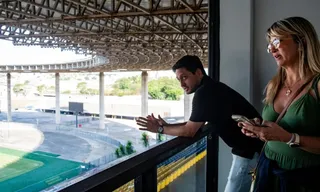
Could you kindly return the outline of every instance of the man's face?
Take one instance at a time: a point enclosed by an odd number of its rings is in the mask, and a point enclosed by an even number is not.
[[[191,94],[191,93],[195,92],[195,91],[199,85],[203,76],[203,75],[200,69],[196,69],[198,70],[194,74],[186,69],[187,68],[179,68],[178,70],[177,68],[175,72],[177,80],[179,81],[181,86],[187,94]]]

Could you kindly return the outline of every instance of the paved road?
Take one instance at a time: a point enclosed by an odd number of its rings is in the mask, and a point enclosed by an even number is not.
[[[44,136],[44,140],[42,144],[35,150],[40,151],[47,152],[56,154],[61,155],[60,158],[79,161],[79,160],[84,159],[85,159],[89,156],[91,148],[90,144],[85,140],[76,136],[68,135],[60,133],[48,132],[43,132]]]

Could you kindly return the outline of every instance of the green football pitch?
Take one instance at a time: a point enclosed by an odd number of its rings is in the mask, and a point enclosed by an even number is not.
[[[78,162],[66,160],[58,158],[58,155],[44,152],[36,151],[31,153],[5,148],[0,147],[0,186],[1,192],[15,192],[13,191],[26,192],[39,191],[49,187],[60,182],[78,175],[82,173],[81,165],[87,166],[86,164]]]

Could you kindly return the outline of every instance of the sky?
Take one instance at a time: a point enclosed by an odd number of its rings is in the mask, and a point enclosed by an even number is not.
[[[11,41],[0,40],[0,65],[4,65],[25,64],[40,64],[61,63],[70,61],[81,60],[87,57],[83,55],[77,54],[71,51],[65,51],[61,52],[60,48],[55,49],[49,48],[42,48],[39,46],[14,46]]]

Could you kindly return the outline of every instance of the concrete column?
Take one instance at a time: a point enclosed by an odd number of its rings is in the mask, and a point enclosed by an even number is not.
[[[147,71],[142,71],[141,76],[141,115],[145,117],[146,116],[148,115],[148,84],[147,86],[148,79],[148,75]]]
[[[7,121],[10,122],[12,121],[12,117],[11,108],[12,108],[11,103],[11,74],[9,73],[7,73]]]
[[[252,46],[254,34],[253,31],[253,21],[258,17],[253,18],[254,0],[243,0],[239,1],[229,0],[224,0],[220,2],[220,81],[225,83],[237,91],[248,100],[253,101],[251,96],[253,69],[253,49],[257,49]],[[220,138],[219,143],[219,152],[218,159],[219,157],[218,181],[219,187],[218,192],[223,192],[226,184],[232,160],[231,150]],[[259,55],[261,53],[265,53],[265,44],[264,42],[263,52],[259,50],[255,55]],[[264,35],[263,33],[260,37],[265,43]],[[254,27],[255,31],[258,27]],[[263,28],[264,32],[267,28]],[[264,18],[268,18],[266,15]]]
[[[59,73],[55,73],[55,96],[56,98],[55,102],[56,100],[55,107],[56,108],[55,111],[56,111],[55,116],[55,120],[56,124],[60,124],[61,120],[60,109],[60,75]]]
[[[106,128],[105,127],[105,123],[104,121],[105,117],[104,102],[104,74],[105,73],[101,72],[99,74],[99,122],[100,120],[99,124],[99,128],[102,129]]]
[[[187,121],[189,120],[191,113],[192,109],[192,105],[193,95],[195,94],[189,94],[189,95],[185,93],[184,94],[184,120]]]

